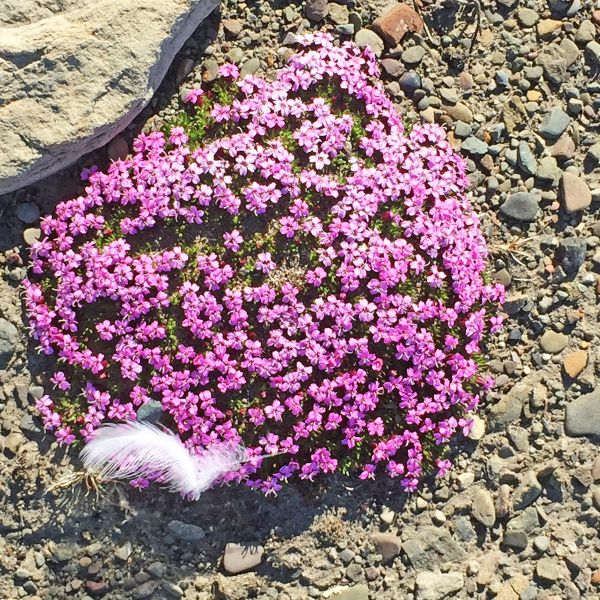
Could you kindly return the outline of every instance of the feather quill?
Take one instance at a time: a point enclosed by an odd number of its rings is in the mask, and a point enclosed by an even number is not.
[[[224,475],[238,471],[247,458],[245,449],[238,445],[219,444],[207,447],[200,456],[193,454],[174,433],[149,423],[132,421],[118,424],[110,423],[97,428],[79,455],[87,470],[106,480],[123,479],[132,479],[143,477],[154,479],[159,476],[161,481],[172,491],[176,491],[193,500],[197,500],[201,494],[220,480]]]

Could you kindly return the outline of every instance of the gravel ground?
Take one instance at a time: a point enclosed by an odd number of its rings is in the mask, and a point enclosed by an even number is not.
[[[474,25],[462,31],[468,16],[453,0],[423,0],[421,11],[428,26],[422,33],[406,34],[398,45],[392,44],[388,29],[371,25],[392,3],[382,0],[228,1],[200,28],[178,56],[164,84],[149,107],[123,135],[75,167],[33,187],[0,198],[0,504],[0,598],[221,599],[435,600],[442,599],[560,600],[600,598],[600,358],[599,354],[600,238],[600,82],[600,4],[585,0],[484,0],[479,35],[467,53]],[[192,505],[165,493],[144,494],[119,486],[86,496],[84,486],[48,491],[77,467],[77,460],[43,434],[32,408],[46,364],[28,347],[18,286],[25,273],[27,246],[36,237],[39,215],[51,210],[56,201],[77,194],[79,168],[118,157],[139,129],[156,127],[179,109],[183,90],[215,76],[217,65],[227,59],[240,64],[243,73],[269,74],[290,55],[294,34],[318,28],[372,47],[380,57],[387,89],[407,118],[444,123],[454,144],[469,158],[473,199],[489,239],[495,276],[508,287],[507,326],[503,338],[490,351],[490,368],[497,378],[471,438],[456,449],[456,468],[447,479],[412,496],[401,496],[393,482],[358,483],[337,477],[325,486],[294,484],[275,498],[264,498],[241,487],[216,489]]]

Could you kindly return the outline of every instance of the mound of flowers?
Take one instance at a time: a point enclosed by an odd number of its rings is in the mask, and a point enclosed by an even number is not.
[[[243,443],[251,457],[234,477],[266,492],[276,491],[292,476],[308,479],[338,470],[368,479],[383,471],[412,491],[428,473],[444,474],[451,465],[445,454],[452,436],[470,431],[472,413],[489,381],[480,374],[482,343],[502,325],[496,307],[503,298],[503,288],[486,282],[486,246],[468,197],[464,160],[452,150],[440,126],[425,124],[406,129],[392,101],[384,94],[375,57],[348,42],[336,47],[330,37],[314,34],[299,39],[300,49],[271,82],[251,75],[241,79],[235,65],[224,65],[214,87],[188,93],[188,108],[168,132],[143,133],[134,141],[132,157],[112,163],[106,173],[91,170],[84,195],[62,203],[42,223],[43,238],[33,246],[31,275],[25,283],[27,309],[33,333],[43,352],[57,357],[52,392],[36,403],[45,425],[64,444],[87,438],[104,422],[135,420],[142,404],[161,402],[161,423],[177,432],[188,448],[199,451],[220,442]]]

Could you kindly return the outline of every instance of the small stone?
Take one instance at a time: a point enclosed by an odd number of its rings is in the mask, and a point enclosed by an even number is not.
[[[361,48],[369,47],[377,57],[382,55],[384,48],[384,41],[372,30],[363,28],[358,31],[355,36],[355,42],[358,47]]]
[[[244,78],[244,77],[249,75],[253,75],[259,70],[261,66],[260,59],[256,57],[252,57],[244,63],[240,69],[240,78]]]
[[[595,571],[594,571],[591,576],[591,581],[592,585],[599,586],[600,586],[600,569],[599,569]]]
[[[500,212],[506,216],[513,219],[526,222],[535,220],[539,210],[539,195],[531,192],[518,192],[511,195],[500,207]]]
[[[159,422],[162,416],[163,412],[163,407],[161,402],[155,400],[151,400],[143,404],[138,408],[137,413],[137,419],[140,421],[145,421],[155,423]]]
[[[38,228],[28,228],[23,231],[23,238],[26,244],[31,245],[40,239],[41,235],[41,230]]]
[[[568,405],[566,411],[565,430],[567,434],[574,437],[585,436],[600,436],[600,387],[597,387],[593,392],[580,396]]]
[[[522,510],[532,504],[542,493],[542,487],[537,479],[535,472],[529,471],[524,477],[522,481],[512,494],[512,500],[513,506],[516,511]]]
[[[453,105],[459,101],[460,97],[456,90],[447,87],[443,87],[439,89],[439,93],[442,99],[446,104]]]
[[[329,19],[337,25],[342,25],[349,24],[349,11],[347,7],[342,4],[331,2],[329,4]]]
[[[532,27],[538,22],[539,18],[537,11],[528,8],[520,7],[517,12],[517,17],[521,24],[525,27]]]
[[[596,487],[592,492],[592,502],[596,510],[600,511],[600,487]]]
[[[552,156],[546,156],[541,159],[539,163],[537,168],[536,175],[540,180],[549,181],[553,181],[557,180],[560,172],[560,170],[558,167],[556,159]]]
[[[597,34],[595,25],[589,20],[585,20],[581,22],[581,23],[575,35],[575,41],[578,43],[585,43],[593,41],[596,37]]]
[[[458,121],[462,121],[468,124],[472,123],[474,119],[473,114],[470,108],[465,104],[461,102],[458,102],[454,105],[443,106],[443,109],[453,120]]]
[[[225,19],[220,22],[226,34],[231,37],[236,38],[242,33],[244,26],[243,21],[236,19]]]
[[[472,75],[466,71],[462,71],[459,75],[459,85],[462,91],[468,91],[472,89],[474,84]]]
[[[394,522],[396,515],[396,513],[392,510],[386,507],[387,508],[384,508],[380,514],[380,520],[385,524],[389,526],[390,525]]]
[[[400,77],[405,70],[404,65],[399,60],[392,58],[385,58],[381,61],[381,65],[384,71],[391,77],[395,78]]]
[[[369,587],[365,584],[361,584],[343,588],[339,586],[330,593],[323,594],[322,598],[328,598],[328,600],[369,600]]]
[[[558,139],[570,124],[570,118],[566,112],[559,107],[553,107],[546,116],[542,122],[539,131],[544,138],[553,139]]]
[[[588,43],[585,48],[585,55],[588,62],[595,66],[600,65],[600,43],[594,40]]]
[[[402,90],[412,93],[421,86],[421,76],[414,71],[408,71],[403,73],[399,80],[399,84]]]
[[[115,556],[123,561],[127,561],[130,556],[131,556],[132,552],[132,546],[131,542],[127,541],[121,546],[115,550]]]
[[[17,218],[21,221],[27,224],[31,224],[37,222],[40,217],[40,211],[37,205],[33,203],[29,202],[25,202],[17,205],[16,212]]]
[[[0,317],[0,369],[6,368],[16,349],[19,337],[17,328],[9,321]]]
[[[530,175],[535,176],[537,169],[537,165],[535,157],[531,150],[529,146],[526,141],[521,141],[518,146],[518,162],[519,166],[525,173]]]
[[[415,600],[440,600],[454,595],[454,593],[462,589],[464,585],[464,579],[462,573],[458,572],[437,573],[432,571],[425,571],[417,574],[415,585],[416,592],[415,595]]]
[[[592,478],[593,481],[596,482],[600,481],[600,455],[598,456],[597,456],[592,466],[591,472]]]
[[[406,4],[401,3],[393,6],[385,13],[374,21],[372,25],[373,29],[381,36],[390,47],[396,47],[407,32],[422,33],[424,25],[423,21],[418,13],[412,8]]]
[[[567,69],[571,67],[574,63],[578,61],[581,53],[579,49],[575,43],[571,39],[567,38],[563,38],[559,46],[563,53]]]
[[[474,155],[481,156],[487,153],[488,149],[488,144],[474,136],[471,136],[464,140],[461,147],[464,151]]]
[[[558,141],[549,148],[551,156],[563,159],[569,159],[573,157],[576,149],[575,144],[573,140],[569,135],[565,134],[566,135],[561,136]]]
[[[328,12],[328,0],[306,0],[305,7],[305,13],[308,19],[314,22],[320,22],[327,16]]]
[[[457,478],[460,490],[464,490],[473,485],[475,478],[474,473],[470,472],[466,472],[458,475]]]
[[[503,120],[507,130],[511,133],[523,126],[523,123],[527,122],[528,114],[526,109],[521,99],[517,96],[512,96],[507,99],[503,106]]]
[[[402,52],[401,57],[402,62],[409,65],[415,65],[421,62],[426,53],[425,49],[419,45],[408,48]]]
[[[586,367],[588,359],[588,353],[584,350],[579,350],[567,354],[563,360],[563,367],[566,374],[572,378],[576,378]]]
[[[391,560],[400,554],[401,550],[401,539],[395,535],[382,533],[373,535],[372,537],[377,553],[381,555],[384,561],[388,561]]]
[[[537,28],[538,35],[541,37],[545,37],[551,34],[562,27],[562,22],[558,20],[548,19],[544,19],[538,23]]]
[[[567,274],[572,275],[578,272],[584,261],[587,248],[586,240],[582,238],[570,237],[561,241],[555,255],[556,262],[560,265]]]
[[[237,574],[256,568],[262,561],[264,552],[264,548],[260,545],[246,544],[228,543],[225,547],[223,559],[223,566],[225,571],[230,574]]]
[[[195,542],[204,539],[206,535],[203,529],[195,525],[182,522],[178,520],[171,520],[167,526],[168,530],[176,537],[184,541],[191,542]]]
[[[468,433],[468,438],[475,441],[482,439],[485,434],[486,429],[485,422],[482,418],[477,415],[473,415],[471,418],[473,421],[473,425],[471,430],[469,434]]]
[[[569,339],[567,335],[549,330],[543,334],[540,340],[540,346],[544,352],[555,354],[559,353],[568,345]]]
[[[567,72],[568,64],[566,53],[558,44],[550,44],[541,51],[536,60],[537,64],[543,68],[545,78],[550,84],[559,85],[565,81],[568,76]]]
[[[493,527],[496,517],[494,502],[490,494],[487,490],[482,489],[478,491],[473,500],[472,507],[472,516],[480,523],[486,527],[489,528]]]
[[[588,149],[585,159],[586,167],[590,170],[595,169],[600,163],[600,142],[597,142]]]
[[[346,569],[345,573],[347,578],[356,583],[362,579],[363,579],[363,572],[362,568],[359,564],[355,563],[351,563]]]
[[[202,67],[202,77],[203,81],[207,82],[211,82],[215,80],[218,76],[219,68],[219,63],[214,59],[209,58],[203,62]],[[236,63],[240,61],[235,61],[230,57],[228,56],[229,60]]]
[[[518,552],[522,551],[526,549],[528,544],[528,538],[526,534],[521,530],[509,530],[505,532],[502,540],[504,545]]]
[[[562,176],[560,189],[562,201],[566,212],[570,214],[584,210],[591,204],[592,198],[591,192],[585,181],[580,177],[573,173],[566,171]]]
[[[147,569],[150,574],[157,578],[162,578],[166,572],[166,568],[164,564],[158,561],[156,561],[148,565]]]
[[[113,161],[122,160],[126,158],[129,152],[129,149],[127,141],[123,136],[120,135],[111,140],[107,147],[107,153],[110,160]]]
[[[538,513],[535,507],[528,507],[518,516],[508,522],[507,527],[507,531],[521,530],[528,534],[532,533],[537,528],[540,526],[540,522]]]
[[[557,565],[554,559],[547,557],[545,557],[540,559],[537,563],[536,568],[536,575],[541,579],[548,582],[555,582],[560,576]]]
[[[533,543],[536,550],[542,553],[546,552],[549,548],[550,542],[549,538],[545,536],[536,536]]]

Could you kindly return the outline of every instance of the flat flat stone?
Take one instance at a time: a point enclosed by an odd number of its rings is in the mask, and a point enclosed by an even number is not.
[[[415,600],[441,600],[453,596],[454,593],[462,589],[464,585],[464,579],[462,573],[458,572],[438,573],[431,571],[425,571],[417,574],[415,585],[416,589]]]
[[[544,352],[555,354],[559,353],[568,345],[569,339],[567,335],[549,330],[545,332],[540,340],[540,346]]]
[[[540,196],[532,192],[518,192],[511,195],[500,207],[500,212],[506,216],[515,220],[527,222],[535,220],[539,211],[539,204]]]
[[[392,534],[382,534],[374,534],[372,537],[377,553],[382,555],[384,561],[388,561],[394,558],[400,554],[402,546],[401,540],[399,537]]]
[[[588,353],[584,350],[577,350],[566,355],[563,360],[563,369],[568,376],[575,379],[586,367],[588,359]]]
[[[561,190],[560,188],[562,202],[566,212],[570,214],[584,210],[589,207],[592,201],[592,194],[586,182],[580,177],[573,173],[567,171],[563,173],[561,180]]]
[[[374,21],[372,25],[373,29],[381,36],[390,47],[397,46],[407,32],[413,32],[419,33],[423,31],[424,24],[419,14],[412,8],[406,4],[402,3],[393,6],[385,13]]]
[[[4,14],[0,26],[0,77],[3,101],[0,105],[0,130],[3,134],[0,149],[0,195],[15,190],[56,172],[73,163],[83,155],[109,142],[133,120],[152,98],[178,51],[196,28],[218,6],[218,0],[162,0],[158,2],[143,0],[69,0],[58,2],[25,2],[26,7],[34,7],[27,19],[15,14],[10,21]],[[52,10],[42,9],[37,4],[58,6]]]
[[[230,574],[236,574],[251,570],[258,566],[262,561],[264,550],[263,546],[252,544],[246,544],[228,543],[225,548],[223,559],[223,567],[226,572]]]
[[[477,492],[473,500],[472,507],[472,516],[480,523],[486,527],[489,528],[493,527],[496,517],[494,502],[490,494],[487,490],[483,489]]]
[[[581,396],[570,403],[567,407],[566,411],[565,430],[567,434],[574,437],[585,436],[600,436],[600,387],[597,387],[593,392]]]
[[[560,137],[569,125],[571,120],[568,114],[559,107],[553,107],[544,118],[540,127],[539,131],[542,136],[548,139],[556,139]]]
[[[355,36],[355,42],[359,48],[369,47],[376,56],[381,56],[385,47],[384,43],[380,36],[372,30],[363,28],[358,31]]]

